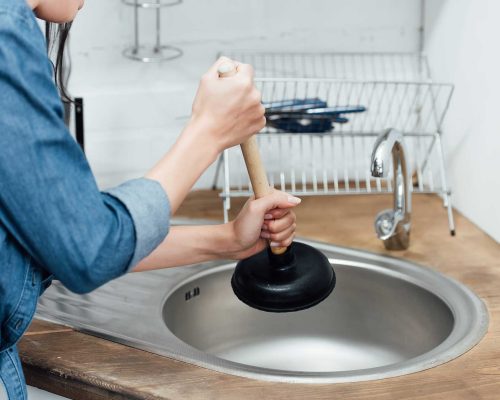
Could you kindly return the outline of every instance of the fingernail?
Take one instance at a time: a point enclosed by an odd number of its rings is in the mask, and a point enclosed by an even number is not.
[[[267,220],[273,219],[273,218],[272,214],[265,214],[264,219]]]
[[[270,242],[270,246],[273,247],[282,247],[280,243],[276,242]]]
[[[261,232],[261,237],[267,239],[271,238],[270,237],[270,234],[266,232]]]
[[[270,228],[265,224],[263,224],[261,228],[263,230],[267,230]]]
[[[297,197],[292,196],[288,196],[288,202],[292,203],[293,204],[299,204],[301,201],[301,199]]]

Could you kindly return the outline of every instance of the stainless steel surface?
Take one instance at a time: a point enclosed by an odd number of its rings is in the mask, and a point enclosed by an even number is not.
[[[210,263],[144,273],[131,274],[110,283],[88,295],[74,295],[56,283],[43,295],[38,308],[38,317],[66,324],[98,336],[204,367],[231,374],[265,380],[293,382],[348,382],[377,379],[412,373],[440,365],[462,354],[478,343],[487,330],[488,314],[483,302],[463,285],[430,269],[402,260],[316,242],[304,241],[324,252],[336,269],[338,282],[335,292],[319,306],[293,313],[279,314],[262,312],[251,308],[238,301],[231,290],[230,279],[235,263]]]
[[[263,103],[297,99],[318,99],[327,102],[328,106],[365,106],[366,112],[344,115],[350,120],[344,124],[335,123],[332,131],[321,134],[292,133],[270,127],[265,128],[259,136],[259,146],[268,174],[268,180],[274,187],[291,192],[299,196],[386,193],[391,193],[391,175],[385,179],[371,178],[369,160],[375,138],[389,127],[394,127],[405,135],[408,171],[416,180],[415,194],[434,193],[441,195],[448,212],[449,230],[453,234],[455,229],[441,143],[441,129],[453,92],[453,85],[433,82],[426,57],[416,53],[335,53],[263,52],[231,50],[220,53],[240,61],[253,64],[256,74],[256,85],[261,90]],[[218,165],[224,165],[224,182],[222,189],[224,216],[227,222],[231,197],[250,196],[251,190],[242,158],[238,149],[227,149]],[[217,169],[213,184],[218,184],[220,169]]]
[[[406,158],[406,154],[403,135],[398,131],[392,128],[387,130],[379,136],[375,142],[371,158],[371,172],[373,177],[387,177],[391,163],[390,159],[392,158],[393,171],[393,209],[382,210],[376,217],[375,222],[375,230],[379,239],[383,240],[386,249],[393,250],[403,250],[409,247],[411,223],[411,187],[408,174]]]

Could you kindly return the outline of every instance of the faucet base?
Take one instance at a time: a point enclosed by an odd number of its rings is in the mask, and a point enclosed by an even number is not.
[[[409,233],[403,233],[391,237],[383,241],[384,245],[387,250],[404,250],[408,249],[410,242],[410,237]]]

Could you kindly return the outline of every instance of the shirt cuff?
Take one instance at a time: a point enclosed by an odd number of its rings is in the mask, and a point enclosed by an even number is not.
[[[171,209],[169,200],[165,192],[159,182],[145,178],[140,178],[125,182],[125,183],[116,187],[105,191],[107,193],[121,201],[125,206],[130,214],[135,227],[135,236],[136,240],[134,252],[127,268],[127,272],[154,250],[165,238],[169,230]]]

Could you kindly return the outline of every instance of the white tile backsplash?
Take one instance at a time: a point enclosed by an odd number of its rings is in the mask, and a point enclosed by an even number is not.
[[[101,136],[108,130],[109,134],[121,136],[120,132],[125,131],[128,135],[133,131],[137,131],[137,135],[143,136],[140,132],[149,129],[156,129],[163,128],[163,130],[176,129],[183,126],[178,121],[185,123],[191,112],[191,106],[196,86],[186,84],[184,88],[167,91],[133,90],[125,92],[112,91],[107,93],[98,94],[94,93],[84,96],[85,127],[88,132],[99,131]]]

